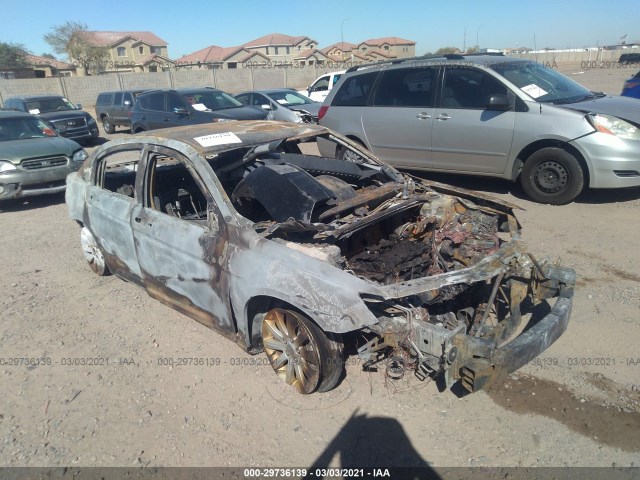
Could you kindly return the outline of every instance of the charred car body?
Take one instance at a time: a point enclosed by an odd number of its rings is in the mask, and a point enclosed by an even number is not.
[[[479,194],[402,175],[342,136],[318,126],[273,122],[237,122],[162,130],[113,141],[99,148],[77,173],[67,177],[67,201],[70,217],[82,224],[81,241],[85,257],[96,274],[112,273],[143,286],[151,296],[225,334],[253,354],[264,350],[277,374],[303,394],[334,388],[343,369],[344,338],[358,342],[358,354],[371,364],[393,357],[395,368],[413,369],[419,378],[442,373],[448,387],[459,381],[469,391],[478,390],[502,373],[516,370],[543,351],[565,331],[570,314],[575,276],[573,270],[537,261],[524,250],[512,206]],[[358,153],[358,163],[303,154],[300,147],[320,137]]]

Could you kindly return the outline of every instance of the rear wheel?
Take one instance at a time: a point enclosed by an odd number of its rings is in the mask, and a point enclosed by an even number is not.
[[[293,386],[299,393],[308,394],[315,392],[325,392],[336,386],[343,369],[343,346],[339,336],[330,338],[317,326],[309,319],[296,311],[279,308],[275,308],[268,311],[263,318],[261,330],[264,349],[272,367],[278,376],[288,384]]]
[[[102,118],[102,123],[104,131],[108,134],[113,134],[115,131],[115,126],[112,124],[107,116],[106,116]]]
[[[92,270],[97,274],[101,276],[107,275],[110,273],[105,261],[104,256],[93,235],[87,227],[83,227],[81,230],[80,240],[84,256]]]
[[[525,162],[520,179],[523,188],[527,195],[536,202],[556,205],[560,205],[568,203],[575,199],[584,189],[585,175],[582,167],[576,157],[564,149],[553,147],[547,147],[534,152]]]

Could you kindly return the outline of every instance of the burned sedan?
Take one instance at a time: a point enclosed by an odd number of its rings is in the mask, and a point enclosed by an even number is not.
[[[500,375],[521,367],[551,345],[565,330],[570,315],[575,277],[573,270],[533,258],[524,248],[513,206],[473,192],[402,175],[344,137],[318,126],[259,121],[212,124],[166,129],[115,140],[101,146],[67,182],[67,203],[70,216],[81,225],[80,239],[86,260],[97,275],[111,273],[144,287],[149,295],[231,338],[250,353],[265,352],[276,374],[301,393],[324,392],[338,384],[344,365],[345,341],[351,341],[367,365],[391,365],[390,374],[412,370],[420,380],[436,375],[450,387],[458,382],[469,391],[478,390]],[[302,153],[320,137],[356,153],[357,161],[331,159]]]

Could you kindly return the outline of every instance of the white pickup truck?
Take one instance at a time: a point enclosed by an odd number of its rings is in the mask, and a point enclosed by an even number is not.
[[[339,80],[341,76],[345,73],[345,70],[333,72],[324,74],[317,79],[305,90],[300,90],[299,93],[305,95],[315,101],[319,102],[323,102],[329,92]]]

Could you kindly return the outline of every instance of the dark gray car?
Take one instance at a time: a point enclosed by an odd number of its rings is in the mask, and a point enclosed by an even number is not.
[[[75,141],[58,136],[48,125],[35,116],[15,111],[0,111],[0,200],[4,200],[64,191],[66,176],[70,173],[77,171],[87,157],[87,153]]]
[[[131,115],[131,128],[133,133],[155,129],[234,120],[255,120],[272,119],[271,115],[261,109],[244,105],[225,92],[211,88],[195,88],[191,89],[163,90],[148,91],[138,96]]]
[[[130,114],[137,96],[145,90],[129,90],[125,91],[103,92],[98,95],[95,108],[96,118],[103,126],[104,131],[108,134],[114,133],[117,126],[131,127],[130,120]]]
[[[4,99],[4,106],[37,116],[52,126],[60,135],[74,140],[87,142],[96,139],[99,135],[97,123],[90,114],[82,110],[82,105],[75,105],[63,96],[57,95],[33,95],[29,96],[20,96]]]
[[[318,113],[322,103],[314,101],[308,97],[290,89],[269,89],[244,92],[235,96],[235,98],[244,104],[254,106],[273,113],[274,120],[287,121],[297,123],[318,123]]]
[[[354,67],[345,74],[337,88],[330,92],[320,112],[320,123],[343,134],[365,146],[375,154],[395,166],[414,169],[500,177],[511,180],[519,179],[528,196],[541,203],[562,204],[572,201],[585,188],[614,188],[640,186],[640,100],[613,96],[590,91],[557,71],[535,62],[510,57],[489,55],[471,56],[452,55],[438,58],[418,58],[360,69]],[[319,144],[320,152],[327,156],[344,154]]]

